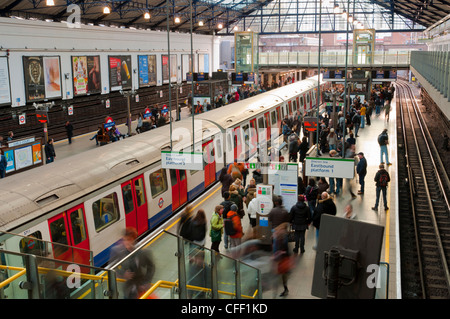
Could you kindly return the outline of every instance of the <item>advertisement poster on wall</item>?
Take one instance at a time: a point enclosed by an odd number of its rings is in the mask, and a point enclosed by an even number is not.
[[[132,78],[131,74],[132,70],[131,56],[109,56],[109,68],[110,90],[113,91],[117,91],[123,89],[132,89]]]
[[[156,55],[144,55],[142,56],[138,56],[139,68],[139,86],[141,87],[152,86],[156,85],[156,78],[157,74],[156,67]]]
[[[37,101],[45,99],[45,88],[44,77],[43,62],[42,57],[32,57],[24,56],[23,59],[24,71],[25,85],[26,97],[27,101]]]
[[[10,83],[9,74],[8,61],[7,57],[0,57],[0,105],[5,104],[10,104],[11,102],[11,96]]]
[[[60,56],[24,56],[23,59],[25,84],[26,98],[28,102],[33,101],[40,101],[45,99],[58,98],[62,97],[61,86]]]
[[[100,61],[100,56],[72,56],[73,85],[74,89],[74,96],[97,93],[101,93],[101,84]]]
[[[60,61],[60,57],[43,57],[44,72],[45,90],[45,98],[58,98],[62,97],[61,88],[61,82]]]
[[[168,55],[162,55],[162,71],[163,83],[168,83],[169,81],[169,66]],[[170,74],[171,78],[170,79],[172,83],[177,81],[177,56],[175,55],[171,55],[170,64]]]

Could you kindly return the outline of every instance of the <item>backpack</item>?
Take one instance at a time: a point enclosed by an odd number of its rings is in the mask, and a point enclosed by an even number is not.
[[[234,226],[234,224],[231,218],[226,218],[225,220],[224,218],[224,223],[225,233],[230,236],[235,235],[237,232]]]
[[[309,201],[317,199],[318,195],[318,188],[316,187],[311,187],[309,192],[306,195],[307,200]]]
[[[388,183],[388,177],[387,172],[380,172],[380,174],[378,184],[381,187],[386,187]]]
[[[385,134],[381,133],[378,137],[378,142],[380,146],[385,145],[387,144],[385,143],[387,138],[387,136]]]

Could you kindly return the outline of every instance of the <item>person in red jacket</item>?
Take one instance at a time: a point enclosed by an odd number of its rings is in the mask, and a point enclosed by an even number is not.
[[[239,210],[238,209],[237,205],[233,204],[230,209],[230,210],[227,215],[227,219],[231,219],[235,233],[231,235],[230,233],[229,237],[230,235],[230,247],[236,247],[240,245],[241,243],[241,239],[243,235],[243,231],[242,226],[241,219],[237,212]]]

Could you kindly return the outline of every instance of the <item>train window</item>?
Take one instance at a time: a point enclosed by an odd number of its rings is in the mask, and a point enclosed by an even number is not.
[[[140,178],[136,180],[135,179],[134,185],[135,183],[135,189],[137,202],[137,206],[139,207],[145,204],[146,202],[144,190],[143,180],[144,179]]]
[[[125,213],[127,214],[133,211],[134,211],[134,206],[132,192],[131,188],[131,184],[127,184],[122,187],[123,200],[124,200]]]
[[[44,251],[45,243],[42,242],[42,235],[40,231],[36,231],[25,238],[21,239],[19,243],[20,252],[23,253],[28,254],[32,254],[38,256],[42,256],[44,255]]]
[[[276,112],[274,110],[273,112],[272,110],[271,115],[272,126],[276,124],[277,122]]]
[[[297,104],[296,100],[293,100],[293,110],[294,112],[297,111]]]
[[[69,247],[67,246],[61,246],[63,245],[68,245],[67,236],[64,217],[62,214],[61,217],[57,219],[50,223],[50,230],[52,242],[62,244],[60,247],[60,245],[55,245],[54,248],[54,254],[56,257],[60,255],[69,249]]]
[[[304,102],[303,97],[300,97],[300,105],[303,106],[304,104]]]
[[[99,231],[107,227],[119,219],[119,209],[117,197],[117,193],[113,193],[96,201],[92,204],[92,208],[96,230]]]
[[[247,123],[244,127],[243,125],[244,141],[246,145],[249,145],[249,134],[250,134],[249,130],[249,126]]]
[[[186,174],[185,170],[181,170],[179,171],[180,181],[181,181],[185,179],[186,178]]]
[[[310,99],[309,92],[306,96],[306,102],[309,103],[310,103]]]
[[[170,171],[170,175],[171,183],[172,187],[178,183],[176,171],[175,169],[171,169]]]
[[[73,238],[73,245],[76,245],[80,243],[86,239],[86,230],[84,221],[83,210],[84,209],[80,208],[79,209],[72,211],[69,216],[71,221]]]
[[[165,192],[168,188],[167,183],[166,173],[165,169],[160,169],[150,174],[150,181],[152,197],[154,198],[160,194]]]
[[[258,129],[260,130],[264,128],[264,121],[263,117],[262,117],[258,119]]]

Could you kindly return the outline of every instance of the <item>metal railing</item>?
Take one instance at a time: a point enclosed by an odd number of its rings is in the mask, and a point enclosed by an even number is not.
[[[129,254],[109,269],[100,268],[74,262],[49,258],[44,256],[10,251],[0,249],[0,299],[122,299],[130,297],[130,277],[126,274],[135,259],[144,257],[152,263],[151,277],[144,278],[134,286],[143,289],[134,296],[141,299],[151,298],[170,299],[217,299],[221,298],[240,299],[262,299],[261,275],[260,270],[231,257],[226,256],[183,239],[164,230],[158,234],[144,241]]]
[[[446,51],[414,51],[411,55],[411,66],[418,72],[437,90],[450,102],[450,52]]]

